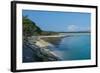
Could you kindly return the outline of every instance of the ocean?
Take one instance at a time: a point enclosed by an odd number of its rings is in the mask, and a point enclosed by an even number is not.
[[[61,60],[84,60],[91,59],[91,39],[90,35],[75,35],[77,36],[73,35],[75,36],[71,36],[63,38],[59,44],[60,45],[56,45],[55,49],[54,47],[53,50],[57,55],[57,56],[61,58]]]
[[[53,38],[55,37],[51,38],[45,38],[46,41],[47,39],[50,44],[50,41],[53,45],[53,47],[48,46],[50,47],[46,48],[48,49],[54,53],[56,54],[56,56],[61,60],[59,61],[64,61],[71,60],[69,61],[74,60],[86,60],[91,59],[91,36],[90,34],[86,35],[81,34],[79,35],[74,35],[68,36],[61,38]],[[40,59],[42,58],[40,58],[36,55],[37,53],[26,45],[23,45],[23,61],[24,63],[29,62],[44,62]]]

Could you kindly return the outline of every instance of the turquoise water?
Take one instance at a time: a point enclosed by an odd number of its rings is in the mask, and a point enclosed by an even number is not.
[[[66,37],[62,38],[59,38],[62,40],[58,42],[54,41],[54,42],[58,43],[56,45],[52,44],[55,45],[53,47],[49,47],[48,49],[54,52],[62,61],[69,60],[84,60],[91,59],[91,43],[90,45],[91,41],[90,35],[75,35]],[[41,62],[40,61],[42,62],[41,58],[40,58],[36,55],[35,51],[34,51],[27,46],[28,45],[23,45],[23,62],[39,62],[37,61]]]
[[[90,39],[90,35],[75,35],[77,36],[72,36],[63,38],[59,45],[52,50],[63,60],[81,60],[90,59],[91,57],[91,44],[89,43],[91,43]]]

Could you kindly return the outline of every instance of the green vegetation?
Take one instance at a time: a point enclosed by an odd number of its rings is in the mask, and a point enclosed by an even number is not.
[[[24,18],[23,16],[23,35],[27,37],[28,36],[36,35],[40,35],[42,31],[39,27],[37,27],[35,22],[31,21],[26,15]]]
[[[41,35],[55,35],[60,33],[57,32],[53,32],[47,31],[43,31],[42,30]]]
[[[90,31],[80,31],[74,32],[76,31],[72,32],[57,32],[49,31],[45,31],[38,27],[34,21],[30,20],[27,16],[23,16],[23,33],[24,37],[26,37],[36,35],[34,36],[43,35],[56,35],[60,33],[85,33],[89,32],[90,34]]]
[[[37,26],[36,23],[31,20],[26,16],[23,16],[23,35],[26,37],[34,35],[36,36],[41,35],[51,35],[58,34],[58,32],[44,31]]]

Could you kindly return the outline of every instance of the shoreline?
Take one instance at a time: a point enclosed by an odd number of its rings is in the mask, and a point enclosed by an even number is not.
[[[45,55],[42,57],[48,56],[48,60],[49,58],[53,60],[53,59],[56,60],[58,59],[59,60],[61,59],[56,55],[58,54],[54,54],[56,53],[50,50],[52,48],[50,47],[54,47],[54,45],[44,40],[37,37],[37,40],[36,38],[34,42],[32,40],[29,40],[30,43],[37,46],[39,50],[41,53],[41,55]],[[32,39],[34,37],[30,38]],[[48,48],[49,46],[50,48]],[[34,39],[33,39],[33,40],[34,40]]]

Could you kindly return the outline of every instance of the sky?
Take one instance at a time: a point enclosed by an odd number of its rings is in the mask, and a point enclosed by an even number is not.
[[[23,16],[28,16],[28,18],[32,20],[32,21],[36,23],[36,25],[42,29],[42,30],[47,31],[63,32],[74,31],[86,31],[90,30],[91,20],[91,14],[89,13],[84,13],[80,12],[82,13],[78,12],[65,12],[51,11],[46,11],[32,10],[23,10],[22,13]]]

